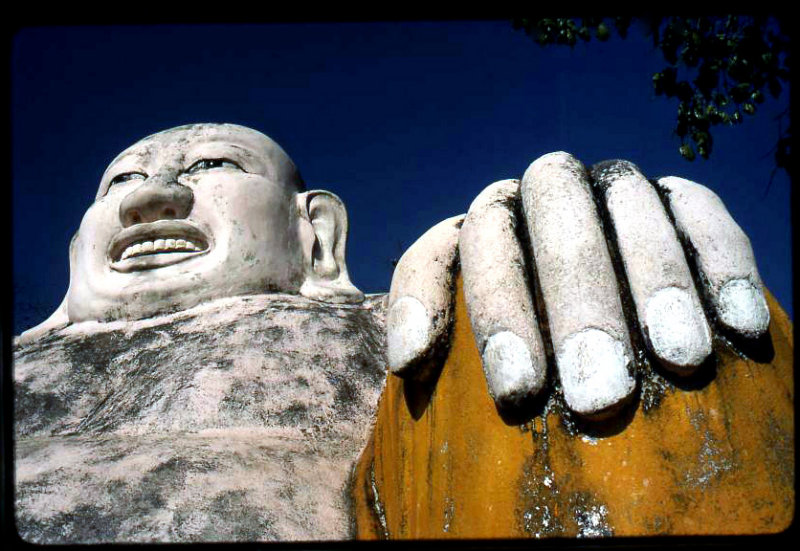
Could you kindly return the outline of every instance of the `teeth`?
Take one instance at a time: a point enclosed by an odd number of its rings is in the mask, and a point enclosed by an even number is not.
[[[145,254],[170,251],[172,250],[179,251],[200,251],[203,249],[194,242],[182,239],[156,239],[153,241],[143,241],[129,246],[125,249],[120,257],[120,261],[132,257]]]

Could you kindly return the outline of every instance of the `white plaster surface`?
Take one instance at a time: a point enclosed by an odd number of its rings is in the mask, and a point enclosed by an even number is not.
[[[433,358],[447,353],[447,342],[453,321],[458,235],[464,215],[460,215],[442,221],[423,234],[401,257],[394,271],[389,295],[387,321],[387,338],[391,351],[388,356],[389,369],[397,375],[425,380],[433,374]],[[400,343],[408,347],[400,351]],[[422,316],[427,317],[427,322],[421,320]],[[408,297],[414,300],[401,300]]]
[[[557,351],[559,373],[567,406],[577,413],[589,416],[600,416],[614,409],[632,394],[635,388],[635,381],[628,371],[631,361],[628,347],[604,331],[590,328],[571,336],[564,341]]]
[[[603,192],[614,230],[639,321],[646,335],[650,336],[648,344],[653,352],[668,369],[685,373],[692,372],[711,352],[710,331],[681,245],[672,223],[669,219],[657,192],[635,165],[625,161],[609,161],[593,166],[592,173]]]
[[[70,283],[66,307],[70,322],[140,319],[193,306],[216,298],[274,292],[304,293],[313,298],[355,303],[364,298],[348,281],[343,252],[347,228],[346,214],[335,195],[320,191],[303,194],[304,185],[293,162],[273,140],[255,130],[231,124],[195,124],[175,128],[149,136],[122,152],[108,167],[101,180],[95,202],[87,209],[70,250]],[[316,208],[311,200],[300,210],[295,203],[300,193],[320,203]]]
[[[745,337],[754,338],[763,334],[768,327],[769,315],[763,296],[762,285],[749,239],[730,215],[718,196],[704,186],[685,179],[674,177],[667,177],[658,179],[658,184],[668,192],[669,202],[678,229],[689,241],[695,250],[698,269],[707,286],[705,290],[722,324]],[[747,280],[755,291],[738,284],[722,295],[722,291],[725,285],[734,280]],[[755,299],[755,295],[760,295],[760,300]]]
[[[392,329],[387,333],[387,357],[389,365],[393,370],[398,366],[406,366],[423,350],[430,345],[431,327],[431,317],[426,310],[424,305],[417,299],[411,296],[404,296],[397,300],[388,313],[387,322]]]
[[[762,292],[758,289],[747,279],[736,279],[724,284],[719,294],[719,312],[720,320],[727,326],[747,336],[758,336],[767,330],[770,319],[768,306]]]
[[[528,394],[533,395],[540,391],[546,381],[546,359],[526,270],[522,247],[515,232],[519,222],[514,209],[518,205],[519,181],[505,180],[489,185],[472,203],[459,235],[459,250],[467,309],[478,349],[482,354],[484,370],[491,395],[499,403],[516,402]]]
[[[594,415],[625,399],[634,388],[635,382],[626,365],[617,365],[621,358],[632,359],[630,339],[624,319],[618,286],[585,169],[579,161],[567,153],[557,152],[541,157],[532,163],[523,176],[521,191],[523,206],[548,319],[558,369],[566,395],[568,387],[572,401],[568,400],[570,407],[585,415]],[[567,341],[590,328],[605,334],[616,344],[611,349],[620,353],[601,352],[597,357],[597,365],[590,370],[582,366],[588,361],[575,359],[586,357],[569,351],[576,348],[564,346]],[[591,384],[582,384],[581,374],[591,375]],[[584,342],[584,336],[574,342]]]
[[[337,195],[325,190],[312,190],[296,195],[296,201],[301,220],[298,230],[300,245],[303,251],[303,262],[305,278],[298,292],[302,295],[319,301],[341,304],[358,303],[364,300],[364,294],[351,283],[345,260],[345,252],[348,229],[348,217],[344,203]]]
[[[685,290],[674,287],[668,287],[655,292],[646,302],[644,317],[653,351],[667,366],[682,374],[689,374],[706,359],[711,352],[711,334],[703,313],[697,302],[697,298]]]
[[[490,393],[495,400],[503,405],[514,404],[527,395],[534,394],[540,390],[546,373],[544,364],[536,365],[533,361],[527,343],[515,334],[509,331],[502,331],[491,336],[487,341],[482,356],[482,361]]]

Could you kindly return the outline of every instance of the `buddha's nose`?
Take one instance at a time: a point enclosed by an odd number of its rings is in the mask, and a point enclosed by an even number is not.
[[[136,224],[168,219],[177,219],[186,218],[192,209],[194,197],[191,189],[178,183],[174,174],[154,174],[124,198],[120,205],[119,214],[123,227],[128,227]]]

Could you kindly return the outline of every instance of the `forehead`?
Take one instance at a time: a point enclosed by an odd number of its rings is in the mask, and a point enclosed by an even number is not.
[[[98,200],[103,196],[109,182],[115,175],[129,171],[150,173],[165,165],[174,168],[205,158],[229,158],[242,166],[247,172],[260,174],[275,182],[279,182],[301,191],[304,187],[296,166],[280,146],[264,134],[246,127],[230,124],[208,124],[185,125],[146,137],[122,152],[110,163],[101,180],[97,195]]]
[[[269,138],[261,133],[251,129],[234,125],[216,125],[205,124],[180,127],[168,130],[146,137],[119,154],[109,166],[113,165],[129,157],[134,157],[140,160],[153,161],[170,158],[190,153],[193,148],[207,144],[229,145],[243,154],[261,159],[266,161],[277,153],[285,155],[278,145]]]

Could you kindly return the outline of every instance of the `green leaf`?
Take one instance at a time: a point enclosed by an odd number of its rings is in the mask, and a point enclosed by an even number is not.
[[[695,143],[699,146],[707,144],[710,140],[710,136],[707,132],[701,131],[697,131],[692,133],[692,138]]]
[[[610,33],[608,28],[605,24],[601,22],[597,27],[596,34],[597,38],[602,41],[608,40]]]
[[[668,16],[641,16],[636,18],[643,24],[645,35],[652,38],[654,47],[660,49],[668,66],[651,76],[655,95],[678,98],[676,132],[681,139],[680,154],[689,161],[699,155],[706,159],[712,152],[711,127],[721,124],[732,125],[743,123],[744,114],[753,116],[764,101],[767,91],[776,98],[783,93],[782,87],[789,83],[790,43],[788,18],[769,16],[714,16],[692,17]],[[584,17],[548,18],[539,17],[511,19],[514,29],[523,29],[534,40],[543,45],[575,45],[578,39],[589,43],[593,36],[602,41],[610,40],[612,24],[624,40],[633,17]],[[678,81],[678,67],[684,80]]]
[[[679,153],[687,160],[692,162],[695,158],[695,154],[690,144],[684,144],[679,148]]]

